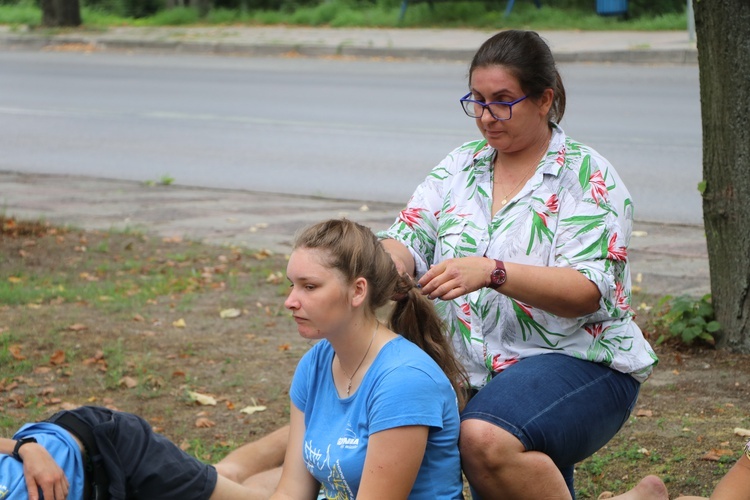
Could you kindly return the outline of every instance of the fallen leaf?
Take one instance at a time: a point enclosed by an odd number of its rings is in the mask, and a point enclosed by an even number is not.
[[[135,388],[138,384],[136,380],[131,377],[127,376],[126,376],[119,380],[119,385],[123,385],[129,389]]]
[[[750,431],[749,429],[739,428],[735,428],[734,430],[734,434],[739,436],[746,437],[750,437]]]
[[[231,319],[239,317],[242,315],[242,311],[238,309],[232,308],[228,309],[225,309],[220,312],[220,317],[224,319]]]
[[[732,450],[724,449],[713,449],[707,453],[699,460],[710,461],[719,461],[722,456],[733,455],[734,452]]]
[[[650,410],[641,409],[637,411],[636,416],[639,417],[651,417],[653,416],[653,412],[654,411]]]
[[[191,400],[195,401],[201,405],[209,405],[213,406],[217,404],[216,400],[213,397],[192,391],[188,391],[188,394]]]
[[[183,371],[178,371],[180,370],[172,372],[172,376],[173,378],[184,377],[186,376],[186,373]]]
[[[13,276],[8,277],[8,279],[9,283],[17,284],[22,282],[22,278],[17,277]]]
[[[76,323],[67,327],[67,330],[77,332],[86,330],[89,328],[85,325],[80,323]]]
[[[240,410],[241,413],[244,413],[250,415],[257,412],[261,412],[266,410],[266,406],[258,405],[254,406],[248,406]]]
[[[50,357],[50,363],[53,365],[60,365],[64,363],[65,361],[65,355],[64,351],[60,350],[56,350]]]
[[[280,345],[276,348],[280,351],[287,351],[291,348],[290,344],[286,343]]]
[[[638,452],[646,456],[650,456],[650,452],[648,449],[644,448],[641,448],[637,450]]]
[[[25,360],[26,358],[25,356],[21,354],[21,352],[22,346],[16,344],[14,345],[9,346],[8,350],[11,354],[15,360]]]
[[[186,323],[184,319],[182,318],[180,318],[172,323],[173,326],[177,328],[184,328],[186,327]]]
[[[198,428],[210,428],[215,426],[217,424],[211,420],[205,417],[201,417],[196,420],[195,425]]]

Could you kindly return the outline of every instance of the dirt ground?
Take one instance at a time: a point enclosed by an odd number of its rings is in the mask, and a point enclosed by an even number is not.
[[[244,249],[203,245],[187,241],[160,239],[136,233],[88,232],[22,222],[0,216],[0,435],[8,437],[21,422],[39,419],[59,409],[90,403],[142,414],[155,428],[204,461],[215,462],[233,448],[286,423],[288,416],[288,387],[296,362],[311,345],[296,334],[296,326],[282,305],[286,293],[285,256]],[[633,417],[606,447],[577,467],[576,477],[578,498],[597,498],[603,491],[624,491],[647,473],[662,475],[673,494],[706,494],[739,456],[744,440],[740,430],[750,428],[750,357],[702,347],[661,346],[656,349],[661,360],[653,376],[644,385]],[[649,312],[638,317],[642,328],[656,339]],[[636,303],[655,304],[658,298],[643,296]]]

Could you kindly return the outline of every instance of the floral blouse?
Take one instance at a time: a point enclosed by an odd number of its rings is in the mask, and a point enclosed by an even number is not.
[[[532,177],[517,195],[492,216],[493,161],[496,151],[483,140],[466,143],[453,151],[428,175],[390,228],[378,235],[382,238],[392,238],[406,245],[415,259],[417,276],[424,274],[429,266],[451,258],[481,256],[527,265],[569,267],[576,269],[597,285],[601,293],[600,308],[593,314],[578,318],[563,318],[512,299],[487,287],[449,301],[435,300],[435,306],[445,322],[457,353],[469,374],[471,385],[479,389],[496,373],[525,357],[552,352],[557,352],[603,364],[644,381],[658,360],[635,321],[630,304],[631,286],[627,251],[632,229],[633,205],[628,191],[610,163],[594,150],[567,137],[560,127],[554,125],[549,148]]]

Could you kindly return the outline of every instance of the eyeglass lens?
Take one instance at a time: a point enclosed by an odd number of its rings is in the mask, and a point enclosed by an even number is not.
[[[495,119],[500,120],[508,120],[511,116],[511,106],[507,104],[496,103],[486,104],[473,101],[462,101],[463,107],[467,115],[473,118],[480,118],[482,115],[486,106]]]

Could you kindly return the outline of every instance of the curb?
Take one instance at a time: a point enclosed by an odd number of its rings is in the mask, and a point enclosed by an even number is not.
[[[349,45],[279,44],[234,43],[228,42],[193,42],[119,39],[101,40],[83,37],[6,35],[0,37],[0,48],[41,50],[69,45],[79,45],[88,47],[92,50],[104,51],[108,50],[147,51],[194,54],[240,55],[247,56],[279,56],[292,53],[308,57],[365,57],[372,58],[441,60],[465,62],[473,57],[475,49],[455,49],[358,47]],[[619,63],[642,64],[698,64],[697,50],[676,49],[672,50],[628,50],[561,52],[555,52],[554,57],[558,63]]]

